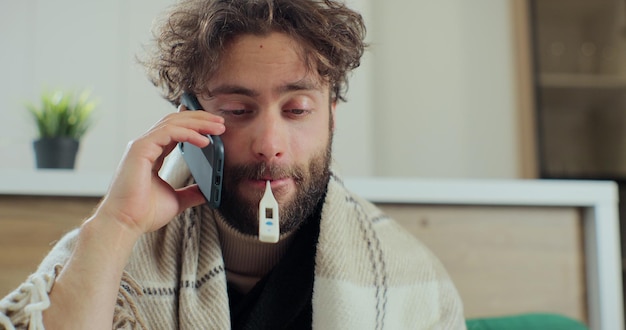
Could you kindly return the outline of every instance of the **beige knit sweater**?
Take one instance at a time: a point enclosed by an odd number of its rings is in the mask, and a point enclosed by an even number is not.
[[[313,300],[313,329],[465,329],[462,304],[456,289],[438,260],[418,241],[373,205],[346,190],[339,179],[334,176],[330,180],[321,219],[319,241],[317,248]],[[230,329],[230,323],[226,279],[215,222],[216,212],[203,206],[189,209],[160,230],[143,236],[136,245],[121,281],[115,312],[113,329]],[[0,329],[43,329],[41,312],[49,305],[48,294],[52,288],[56,276],[68,258],[76,240],[77,230],[64,237],[53,249],[27,281],[0,302]],[[179,157],[171,157],[162,175],[175,187],[183,183],[190,175],[180,165]]]

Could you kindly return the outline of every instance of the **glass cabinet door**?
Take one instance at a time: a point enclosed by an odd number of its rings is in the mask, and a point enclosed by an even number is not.
[[[604,179],[626,179],[626,43],[625,8],[623,0],[530,0],[531,8],[535,70],[535,83],[538,153],[540,177],[547,178]]]

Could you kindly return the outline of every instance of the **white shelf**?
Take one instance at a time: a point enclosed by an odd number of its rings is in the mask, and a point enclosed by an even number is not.
[[[51,196],[74,196],[97,197],[103,196],[106,192],[112,178],[112,173],[96,172],[91,172],[68,170],[57,170],[51,169],[37,170],[4,169],[0,174],[0,195],[28,195]]]
[[[611,203],[617,203],[617,186],[614,182],[606,181],[582,180],[555,180],[543,179],[539,180],[493,179],[482,180],[474,179],[422,179],[380,177],[376,178],[346,178],[345,185],[365,199],[375,202],[388,203],[408,203],[431,204],[466,205],[537,206],[579,206],[584,207],[606,202]]]
[[[540,75],[539,81],[540,86],[546,88],[564,88],[597,89],[626,89],[626,77],[614,75],[597,75],[587,74],[545,73]]]

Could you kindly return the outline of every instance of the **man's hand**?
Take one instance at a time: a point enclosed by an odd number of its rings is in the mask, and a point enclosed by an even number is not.
[[[223,118],[204,111],[182,111],[167,116],[160,121],[145,134],[138,139],[130,143],[124,156],[109,192],[96,212],[102,214],[111,219],[118,221],[139,233],[144,233],[156,230],[162,227],[178,214],[189,207],[201,204],[206,201],[196,185],[175,190],[159,177],[158,173],[165,157],[176,147],[178,142],[189,142],[199,147],[205,147],[210,143],[206,135],[221,135],[225,130]]]
[[[110,329],[113,321],[115,305],[122,275],[137,239],[145,233],[161,228],[186,208],[203,203],[204,198],[196,185],[175,190],[157,175],[165,158],[176,146],[178,142],[189,142],[199,147],[206,147],[210,141],[205,135],[219,135],[225,131],[223,118],[203,111],[183,111],[166,116],[141,137],[129,144],[108,192],[93,216],[82,225],[74,251],[59,275],[50,293],[50,306],[43,314],[46,329]]]

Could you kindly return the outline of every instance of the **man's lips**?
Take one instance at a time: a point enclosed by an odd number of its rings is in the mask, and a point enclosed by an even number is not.
[[[253,179],[249,180],[249,182],[254,188],[261,189],[265,189],[266,185],[266,183],[268,180],[270,181],[270,185],[273,191],[284,187],[290,184],[290,182],[294,182],[291,178],[287,177],[288,178],[271,179]]]

